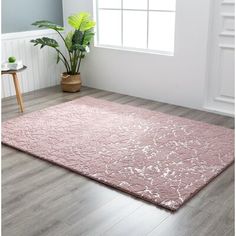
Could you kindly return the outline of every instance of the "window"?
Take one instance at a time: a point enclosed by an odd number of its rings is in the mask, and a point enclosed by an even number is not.
[[[175,18],[175,0],[94,0],[95,6],[95,13],[97,24],[95,46],[101,46],[113,48],[118,48],[130,50],[155,52],[164,54],[173,55],[174,51]]]

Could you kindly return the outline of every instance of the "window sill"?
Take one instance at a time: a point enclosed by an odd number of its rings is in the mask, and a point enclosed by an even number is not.
[[[174,53],[172,52],[161,51],[146,49],[132,48],[126,47],[110,46],[98,44],[95,44],[94,47],[97,48],[101,48],[115,50],[127,52],[133,52],[137,53],[150,54],[162,56],[169,56],[173,57],[174,55]]]

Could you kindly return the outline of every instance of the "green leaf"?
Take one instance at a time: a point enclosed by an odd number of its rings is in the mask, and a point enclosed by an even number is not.
[[[95,34],[95,33],[89,30],[87,31],[85,31],[84,34],[83,40],[82,44],[85,45],[89,45],[93,38]]]
[[[78,50],[82,52],[85,52],[86,51],[84,46],[79,44],[73,44],[72,47],[73,50]]]
[[[78,29],[79,29],[83,21],[88,20],[90,16],[90,14],[85,12],[81,12],[81,13],[73,15],[68,17],[68,22],[73,28]]]
[[[93,29],[96,24],[94,21],[89,20],[87,21],[82,22],[80,29],[81,31],[85,31],[88,30]]]
[[[56,40],[52,39],[53,38],[44,37],[42,38],[38,38],[34,40],[29,41],[32,43],[34,43],[34,46],[38,45],[42,45],[41,46],[40,48],[44,48],[42,47],[47,46],[55,48],[59,47],[59,45]]]
[[[70,31],[67,35],[65,39],[65,42],[67,47],[70,52],[72,51],[72,40],[74,33],[73,31]]]
[[[79,30],[75,30],[74,34],[72,38],[72,44],[80,44],[81,45],[83,41],[83,33]]]
[[[64,29],[65,28],[61,26],[54,23],[50,21],[44,20],[40,20],[42,21],[37,21],[31,24],[38,27],[39,28],[45,28],[52,29],[58,31],[63,31]]]
[[[81,13],[73,15],[69,17],[68,16],[68,21],[69,25],[70,25],[77,30],[83,31],[91,29],[95,26],[95,22],[90,19],[90,14],[86,12],[81,12]]]

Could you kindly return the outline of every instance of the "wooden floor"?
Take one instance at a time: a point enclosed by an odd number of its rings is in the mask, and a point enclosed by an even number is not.
[[[82,235],[93,236],[102,235],[113,236],[117,235],[142,236],[146,235],[155,236],[234,236],[234,166],[230,167],[193,198],[176,213],[172,213],[95,182],[87,179],[69,171],[2,145],[2,235],[7,236],[75,236]],[[234,119],[227,117],[204,112],[146,100],[85,87],[80,92],[75,94],[61,93],[59,86],[29,93],[24,95],[26,113],[54,105],[87,95],[97,98],[149,109],[184,117],[234,129]],[[22,115],[18,112],[18,107],[14,97],[2,100],[2,121]]]

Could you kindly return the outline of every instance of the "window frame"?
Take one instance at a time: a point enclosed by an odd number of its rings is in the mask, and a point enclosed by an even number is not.
[[[145,53],[155,54],[167,56],[174,56],[175,50],[175,38],[176,20],[175,21],[174,24],[174,43],[173,52],[150,49],[148,48],[149,38],[149,13],[152,12],[166,12],[175,13],[175,19],[176,19],[176,6],[174,10],[159,10],[149,9],[149,0],[147,0],[147,9],[135,9],[123,8],[123,0],[121,0],[121,8],[99,8],[98,3],[99,0],[93,0],[93,12],[94,18],[96,22],[96,33],[94,39],[94,47],[101,48],[109,49],[113,49],[123,51],[127,51]],[[123,12],[125,11],[136,11],[141,12],[139,11],[146,12],[147,14],[147,37],[146,48],[142,48],[130,47],[123,46]],[[121,13],[121,46],[103,44],[99,43],[99,20],[98,13],[99,15],[99,10],[119,10]]]

